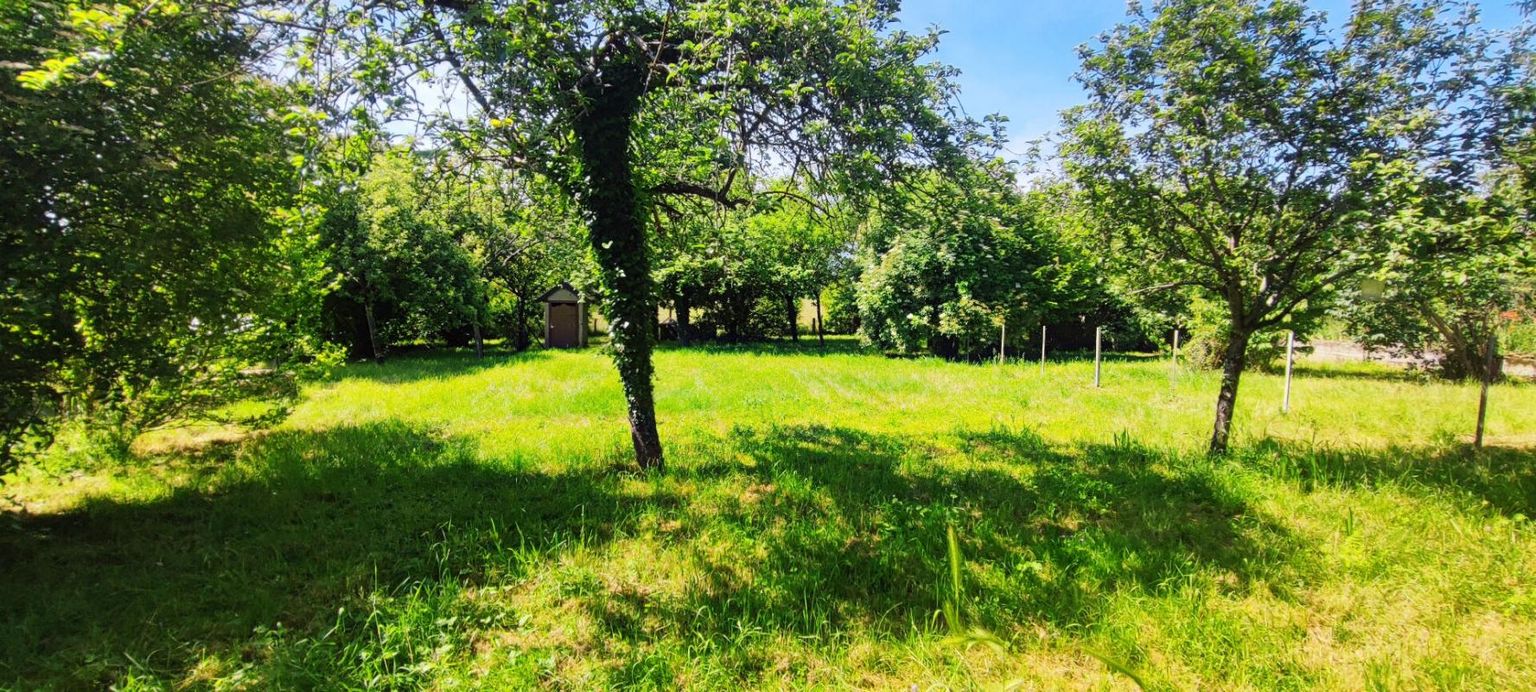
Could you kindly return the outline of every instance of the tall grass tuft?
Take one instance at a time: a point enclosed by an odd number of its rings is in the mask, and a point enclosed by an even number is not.
[[[948,633],[944,640],[946,644],[965,647],[985,645],[1004,652],[1008,650],[1007,643],[989,630],[975,625],[967,626],[964,583],[963,578],[963,559],[956,530],[952,522],[946,525],[947,557],[949,582],[947,591],[942,600],[942,611]]]

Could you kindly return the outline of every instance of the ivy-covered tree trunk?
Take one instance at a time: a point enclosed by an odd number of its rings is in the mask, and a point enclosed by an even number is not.
[[[1230,334],[1221,362],[1222,378],[1217,401],[1214,427],[1209,449],[1210,454],[1223,454],[1227,451],[1229,435],[1240,379],[1245,368],[1249,343],[1251,339],[1251,332],[1247,330],[1235,330]]]
[[[654,405],[652,352],[656,318],[645,235],[632,173],[630,134],[644,89],[645,65],[631,61],[611,63],[582,83],[580,89],[586,105],[575,119],[574,129],[582,167],[581,202],[588,213],[589,238],[604,282],[614,358],[624,388],[636,461],[641,468],[661,471],[664,465]]]

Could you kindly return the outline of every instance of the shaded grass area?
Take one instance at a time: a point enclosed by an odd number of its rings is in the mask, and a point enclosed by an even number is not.
[[[1536,683],[1536,530],[1536,450],[1512,445],[1476,454],[1406,423],[1396,444],[1345,444],[1355,419],[1329,417],[1312,442],[1274,435],[1250,439],[1234,457],[1210,461],[1188,445],[1146,443],[1168,431],[1068,427],[1048,414],[1061,396],[1080,401],[1080,417],[1130,405],[1104,396],[1146,397],[1175,431],[1183,429],[1180,391],[1158,363],[1114,375],[1125,392],[1084,392],[1006,369],[886,360],[852,353],[808,360],[792,354],[666,353],[661,375],[675,397],[663,405],[673,469],[659,478],[624,471],[621,421],[598,420],[554,455],[549,448],[581,420],[613,415],[604,384],[581,380],[594,355],[558,353],[485,365],[455,356],[385,364],[385,378],[350,368],[338,382],[316,391],[290,427],[246,440],[153,452],[126,466],[86,470],[77,477],[24,476],[9,489],[22,505],[0,524],[0,683],[23,687],[470,687],[971,686],[1016,681],[1039,686],[1125,686],[1089,649],[1126,664],[1156,687],[1524,686]],[[960,536],[967,619],[1000,635],[1005,650],[947,643],[945,529]],[[1350,406],[1381,409],[1380,395],[1415,390],[1428,417],[1460,390],[1341,379],[1314,395],[1364,392]],[[786,404],[802,380],[872,406],[864,411],[833,397],[803,409]],[[526,426],[516,439],[487,431],[510,416]]]

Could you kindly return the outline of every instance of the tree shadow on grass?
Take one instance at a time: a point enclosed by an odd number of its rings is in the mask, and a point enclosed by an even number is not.
[[[734,431],[732,445],[752,460],[744,501],[693,521],[734,530],[752,542],[755,555],[697,553],[707,582],[673,613],[689,627],[728,640],[746,623],[812,637],[835,637],[850,627],[897,635],[933,625],[946,577],[946,526],[957,527],[972,587],[968,608],[979,622],[1004,629],[1036,620],[1070,628],[1090,624],[1105,598],[1124,587],[1157,592],[1200,574],[1228,589],[1242,591],[1259,581],[1279,590],[1296,583],[1309,551],[1298,539],[1219,489],[1208,475],[1164,469],[1157,454],[1129,442],[1069,450],[1053,447],[1026,430],[957,436],[959,460],[923,439],[875,434],[842,427],[782,426]],[[704,476],[742,472],[709,465],[687,471]]]
[[[358,654],[388,649],[397,621],[417,620],[407,639],[461,636],[457,651],[469,650],[467,629],[509,614],[473,610],[497,601],[463,596],[479,585],[512,586],[535,570],[556,581],[559,610],[539,611],[542,618],[561,617],[570,603],[591,614],[597,647],[532,641],[568,656],[607,657],[615,683],[677,683],[649,657],[665,645],[732,679],[752,679],[775,666],[774,637],[793,637],[833,647],[936,628],[947,576],[945,528],[955,526],[964,556],[968,619],[1008,635],[1041,623],[1066,631],[1094,627],[1124,592],[1161,594],[1192,585],[1207,592],[1290,598],[1316,574],[1316,549],[1226,490],[1220,464],[1148,449],[1125,437],[1106,445],[1054,446],[1028,431],[1002,429],[927,437],[882,434],[838,426],[746,426],[692,450],[673,449],[674,468],[667,477],[639,483],[604,466],[543,471],[479,460],[472,443],[393,421],[321,431],[283,431],[215,450],[193,467],[197,482],[162,495],[90,502],[67,512],[41,516],[10,514],[0,525],[0,685],[104,688],[137,664],[163,679],[186,678],[209,654],[265,664],[259,683],[305,688],[358,684],[407,687],[431,681],[405,674],[410,656],[357,673]],[[1489,450],[1469,464],[1434,455],[1319,452],[1265,442],[1235,460],[1260,473],[1351,486],[1410,481],[1437,492],[1453,488],[1502,511],[1531,513],[1532,450]],[[624,576],[588,562],[562,572],[560,557],[580,546],[603,560],[605,544],[634,540],[674,563],[658,569],[687,587],[624,589]],[[339,607],[378,608],[377,595],[419,591],[439,606],[387,616],[338,614]],[[269,662],[285,657],[311,677],[280,678]],[[679,526],[656,529],[658,516]]]
[[[12,515],[0,526],[0,678],[21,681],[23,687],[50,686],[102,688],[120,679],[127,661],[174,680],[210,651],[252,656],[253,632],[278,624],[312,641],[337,622],[337,607],[357,603],[357,596],[423,582],[451,582],[459,589],[527,566],[514,553],[530,550],[547,557],[573,544],[608,541],[624,502],[616,490],[622,479],[605,469],[574,469],[556,475],[477,463],[472,446],[461,440],[443,440],[423,430],[391,422],[319,431],[284,431],[210,453],[221,458],[203,460],[203,482],[142,500],[98,500],[58,515]],[[650,497],[649,504],[670,502],[666,497]],[[312,680],[299,686],[337,684]]]
[[[1238,458],[1244,465],[1281,479],[1298,483],[1305,489],[1326,486],[1367,489],[1389,485],[1461,497],[1470,506],[1484,505],[1501,514],[1536,517],[1536,447],[1512,447],[1490,446],[1477,450],[1466,444],[1447,444],[1434,447],[1394,447],[1385,449],[1315,446],[1266,439],[1238,452]]]
[[[684,346],[674,341],[659,344],[659,350],[666,352],[694,352],[714,354],[785,355],[804,356],[851,355],[876,355],[878,351],[865,346],[858,339],[845,336],[831,336],[821,343],[812,334],[795,341],[784,339],[737,342],[703,341]]]
[[[1424,384],[1447,381],[1436,377],[1433,373],[1418,367],[1397,366],[1376,362],[1311,361],[1299,359],[1293,364],[1293,375],[1299,379],[1354,380],[1370,382],[1394,382]],[[1284,374],[1284,361],[1282,357],[1265,369],[1270,374]]]
[[[542,361],[549,358],[551,354],[541,349],[519,352],[507,350],[487,350],[483,357],[478,357],[471,351],[446,351],[437,349],[391,355],[383,365],[365,361],[351,363],[339,371],[338,380],[363,380],[391,384],[402,384],[431,379],[441,379],[469,375],[491,368]]]

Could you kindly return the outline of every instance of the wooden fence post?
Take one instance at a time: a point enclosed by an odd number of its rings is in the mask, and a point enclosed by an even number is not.
[[[1289,331],[1287,342],[1284,390],[1282,408],[1282,413],[1288,413],[1290,408],[1294,354],[1294,331]]]
[[[1001,327],[999,357],[998,361],[1000,365],[1006,363],[1006,316],[1004,316]]]
[[[1489,388],[1497,363],[1497,333],[1490,336],[1486,350],[1485,370],[1480,395],[1474,444],[1475,448],[1481,449],[1484,441],[1485,423],[1487,409]]]
[[[1101,347],[1102,327],[1096,327],[1095,338],[1095,353],[1094,376],[1094,387],[1097,388],[1101,387]]]

